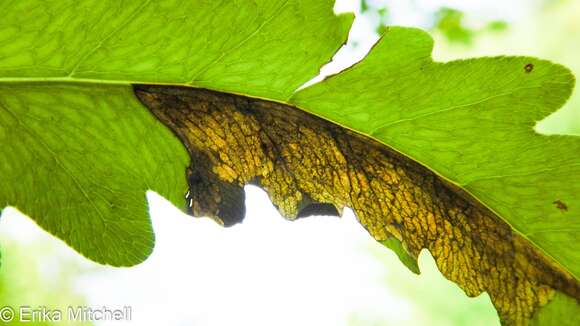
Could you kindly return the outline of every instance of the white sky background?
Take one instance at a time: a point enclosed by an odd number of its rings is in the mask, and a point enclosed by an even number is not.
[[[264,192],[249,185],[246,189],[246,218],[243,224],[225,230],[211,220],[189,218],[154,193],[148,194],[157,241],[155,251],[145,263],[129,269],[120,269],[95,265],[74,252],[60,241],[51,239],[50,244],[58,247],[61,255],[77,261],[88,270],[78,281],[77,290],[87,297],[90,305],[111,307],[129,305],[133,307],[133,325],[337,325],[345,325],[353,313],[395,324],[406,324],[418,313],[412,302],[397,296],[384,286],[384,276],[391,269],[405,269],[393,254],[374,241],[358,223],[349,209],[342,219],[330,217],[312,217],[294,222],[285,221],[273,207]],[[390,16],[398,26],[430,26],[429,13],[442,4],[454,7],[472,14],[497,19],[516,20],[526,13],[531,0],[444,1],[426,0],[418,2],[425,11],[417,13],[405,0],[388,1]],[[357,19],[350,36],[358,40],[359,47],[355,50],[344,49],[337,56],[335,62],[323,69],[323,74],[330,74],[359,60],[377,39],[370,20]],[[14,210],[7,209],[0,222],[0,239],[9,237],[23,243],[52,237],[42,231],[31,221]],[[338,1],[337,12],[358,11],[358,1]],[[58,273],[59,265],[43,264],[43,274]],[[421,267],[434,264],[430,256],[423,254],[420,263]],[[408,271],[408,282],[414,282],[418,277]],[[25,259],[48,259],[31,255]]]

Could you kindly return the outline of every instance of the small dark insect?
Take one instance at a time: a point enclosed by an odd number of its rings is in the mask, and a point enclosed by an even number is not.
[[[535,66],[531,63],[529,63],[525,65],[524,69],[526,73],[529,73],[533,71],[534,67]]]
[[[556,206],[556,208],[564,212],[568,211],[568,208],[566,204],[560,200],[557,200],[552,203]]]

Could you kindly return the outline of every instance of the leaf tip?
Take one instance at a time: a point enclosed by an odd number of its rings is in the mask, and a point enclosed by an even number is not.
[[[413,256],[406,250],[401,242],[397,238],[391,237],[385,240],[379,241],[381,244],[390,249],[397,255],[399,259],[409,270],[415,274],[420,275],[420,269],[418,265],[417,258]]]

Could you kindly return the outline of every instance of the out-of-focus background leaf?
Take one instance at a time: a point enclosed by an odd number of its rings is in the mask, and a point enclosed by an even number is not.
[[[79,264],[79,260],[73,256],[61,254],[65,248],[54,244],[55,240],[46,234],[35,234],[39,236],[27,234],[18,234],[17,238],[12,234],[0,233],[0,243],[3,254],[0,272],[0,308],[5,306],[16,307],[30,306],[35,308],[44,307],[66,311],[68,306],[76,307],[86,305],[82,289],[78,287],[77,280],[92,269],[85,264]],[[48,321],[37,321],[32,325],[53,325]],[[91,325],[91,322],[73,322],[68,325]],[[5,324],[12,325],[21,325],[20,321],[16,320]],[[14,209],[8,209],[14,213]],[[6,212],[8,216],[13,214]]]

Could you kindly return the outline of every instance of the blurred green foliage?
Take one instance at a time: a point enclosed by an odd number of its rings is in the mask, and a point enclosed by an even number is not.
[[[2,252],[2,265],[0,269],[0,307],[9,306],[16,310],[22,306],[28,306],[35,310],[44,307],[52,310],[57,309],[63,311],[63,320],[66,320],[66,310],[69,305],[74,307],[86,304],[85,299],[75,288],[75,281],[83,272],[76,262],[60,257],[53,243],[56,239],[35,239],[29,242],[16,241],[3,234],[0,240]],[[54,325],[63,323],[37,321],[33,322],[20,321],[16,319],[9,323],[2,323],[9,325]],[[66,325],[91,325],[88,321],[84,323],[66,322]]]
[[[429,17],[425,20],[433,22],[428,26],[416,26],[429,29],[435,33],[439,33],[445,37],[447,42],[468,46],[472,45],[475,39],[480,36],[489,32],[494,33],[504,32],[509,29],[509,25],[506,21],[499,19],[490,20],[486,19],[474,19],[476,25],[468,23],[465,13],[455,8],[444,6],[440,6],[435,11],[426,13]],[[360,0],[360,13],[367,18],[373,17],[374,22],[376,26],[376,31],[379,35],[383,34],[387,26],[393,24],[393,20],[388,5],[368,0]],[[424,12],[422,9],[423,4],[419,1],[406,0],[410,6],[420,12]]]
[[[466,44],[471,44],[475,35],[475,31],[464,24],[464,14],[460,11],[452,8],[442,7],[435,15],[435,24],[434,29],[439,31],[451,42],[456,42]]]
[[[392,259],[385,259],[385,254],[382,248],[373,246],[370,250],[377,260],[385,262],[383,279],[385,287],[389,289],[399,300],[404,301],[410,306],[410,318],[396,322],[389,320],[373,320],[362,314],[353,314],[349,321],[349,326],[393,326],[401,324],[412,326],[428,325],[433,326],[478,326],[499,325],[499,319],[488,295],[484,293],[476,298],[470,298],[455,284],[444,278],[437,268],[435,262],[429,253],[425,251],[419,256],[420,275],[414,274],[405,268],[391,264]]]
[[[435,32],[441,33],[449,43],[457,43],[469,46],[472,45],[476,38],[477,37],[487,32],[504,32],[508,30],[509,25],[506,21],[500,20],[483,21],[481,22],[484,27],[477,28],[466,24],[465,13],[455,9],[447,7],[442,7],[435,14],[435,24],[432,29]]]

